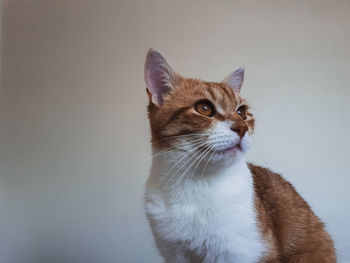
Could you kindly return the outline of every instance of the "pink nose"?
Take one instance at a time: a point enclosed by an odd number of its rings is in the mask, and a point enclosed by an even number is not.
[[[237,123],[232,126],[231,125],[231,130],[237,133],[240,137],[241,139],[244,136],[248,129],[247,125],[244,123],[238,122],[240,123]]]

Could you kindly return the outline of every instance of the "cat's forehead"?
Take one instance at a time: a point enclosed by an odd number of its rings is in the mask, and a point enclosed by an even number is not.
[[[236,106],[242,102],[243,100],[234,90],[224,83],[206,82],[201,80],[193,79],[187,79],[182,81],[179,87],[179,91],[184,95],[189,97],[192,101],[205,98],[216,104],[218,104],[225,108],[229,107]]]

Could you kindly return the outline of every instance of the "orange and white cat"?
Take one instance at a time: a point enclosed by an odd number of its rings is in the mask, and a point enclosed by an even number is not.
[[[149,101],[148,109],[152,138],[153,157],[151,173],[146,185],[145,208],[157,246],[165,262],[241,263],[256,262],[304,262],[309,263],[336,262],[336,258],[333,243],[323,224],[293,187],[279,175],[265,168],[249,164],[244,160],[244,153],[249,149],[254,128],[254,120],[247,103],[239,94],[244,78],[244,69],[239,69],[230,74],[221,82],[217,83],[185,78],[174,72],[163,56],[158,51],[150,50],[147,55],[145,66],[145,79]]]

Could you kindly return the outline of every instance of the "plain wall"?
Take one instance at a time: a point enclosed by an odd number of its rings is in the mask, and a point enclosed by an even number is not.
[[[0,232],[0,263],[77,262],[161,262],[143,211],[143,193],[150,166],[150,136],[146,112],[147,99],[143,77],[143,63],[148,48],[156,48],[166,56],[176,71],[186,76],[220,82],[226,74],[241,66],[246,67],[246,79],[242,92],[252,106],[257,120],[254,146],[249,153],[249,160],[270,167],[291,181],[325,223],[335,242],[340,262],[350,262],[349,162],[350,68],[350,4],[348,0],[326,1],[313,0],[301,1],[167,1],[17,0],[5,0],[3,4],[2,29],[2,69],[0,97],[1,108],[0,157]]]

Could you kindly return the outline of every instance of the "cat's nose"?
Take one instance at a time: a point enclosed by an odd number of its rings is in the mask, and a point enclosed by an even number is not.
[[[231,130],[237,133],[240,137],[241,139],[244,136],[248,129],[247,125],[244,123],[238,122],[240,123],[235,123],[235,124],[231,126]]]

